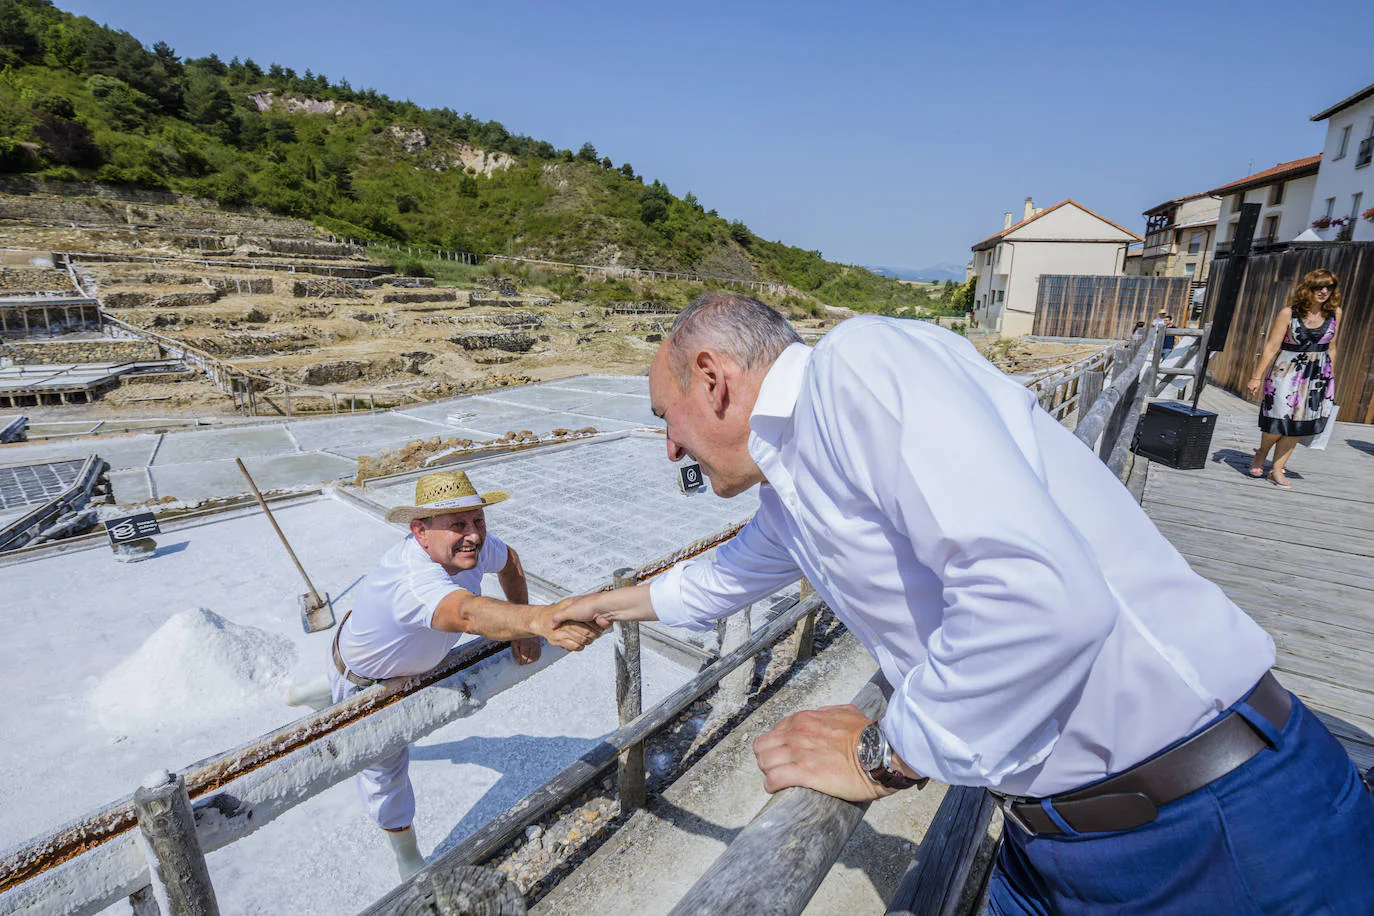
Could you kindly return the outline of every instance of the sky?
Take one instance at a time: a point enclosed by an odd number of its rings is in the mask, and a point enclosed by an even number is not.
[[[1201,192],[1276,164],[1321,152],[1326,128],[1309,117],[1374,81],[1366,43],[1374,33],[1374,3],[1363,0],[1318,3],[1040,3],[716,2],[686,4],[435,0],[191,3],[180,0],[56,0],[59,7],[133,34],[149,46],[163,39],[185,58],[216,54],[309,70],[431,107],[447,106],[574,151],[587,141],[613,160],[750,226],[757,233],[849,263],[914,268],[968,261],[970,245],[1001,229],[1004,210],[1020,215],[1025,196],[1044,207],[1068,197],[1141,234],[1142,211],[1171,198]]]

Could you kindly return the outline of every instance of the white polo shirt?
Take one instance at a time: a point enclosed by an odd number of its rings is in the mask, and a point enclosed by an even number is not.
[[[340,632],[339,646],[342,659],[353,673],[366,678],[381,679],[420,674],[433,668],[468,634],[444,632],[431,628],[434,611],[443,598],[458,588],[480,596],[482,576],[502,570],[508,561],[508,546],[493,534],[486,537],[475,568],[450,575],[424,551],[410,534],[388,551],[358,587],[351,614]]]

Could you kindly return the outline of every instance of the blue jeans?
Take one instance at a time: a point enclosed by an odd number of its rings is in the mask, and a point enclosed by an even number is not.
[[[1374,798],[1340,745],[1319,720],[1295,698],[1289,719],[1276,742],[1230,774],[1160,809],[1157,820],[1129,831],[1034,838],[1008,822],[1004,828],[1004,842],[990,886],[989,910],[994,914],[1177,914],[1181,916],[1231,916],[1235,914],[1374,914]]]

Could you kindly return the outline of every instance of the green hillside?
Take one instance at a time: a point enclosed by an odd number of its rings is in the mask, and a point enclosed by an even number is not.
[[[0,0],[0,172],[58,180],[91,180],[202,195],[230,208],[252,207],[308,219],[337,234],[471,251],[686,270],[728,276],[781,280],[829,304],[892,313],[960,307],[949,290],[940,299],[858,267],[827,262],[820,253],[761,239],[740,222],[727,222],[687,192],[679,196],[585,144],[575,152],[508,131],[503,125],[444,108],[428,109],[319,74],[234,58],[182,59],[162,41],[147,49],[136,37],[59,10],[46,0]]]

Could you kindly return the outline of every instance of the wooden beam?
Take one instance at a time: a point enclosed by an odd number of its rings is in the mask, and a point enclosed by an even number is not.
[[[685,916],[708,913],[717,916],[753,916],[762,912],[775,916],[801,914],[867,810],[868,804],[854,804],[807,788],[795,787],[776,793],[748,825],[739,832],[726,850],[670,911],[670,916]],[[880,718],[885,706],[880,672],[861,689],[852,702],[869,718]]]
[[[963,911],[966,890],[972,878],[980,889],[987,878],[991,863],[983,874],[974,874],[973,870],[995,807],[994,799],[988,791],[980,787],[950,786],[922,840],[913,860],[894,893],[887,910],[887,916],[952,916]]]
[[[616,698],[619,722],[622,727],[640,716],[642,712],[642,680],[640,628],[638,622],[615,623],[614,644]],[[625,814],[644,807],[646,799],[646,775],[644,745],[642,740],[630,746],[620,755],[617,771],[617,787],[620,813]],[[622,568],[614,572],[614,586],[618,588],[635,587],[634,569]]]

